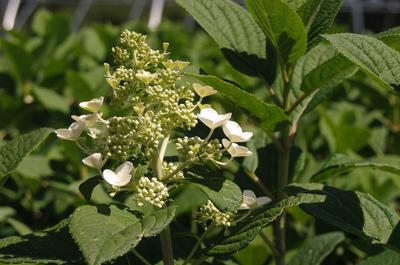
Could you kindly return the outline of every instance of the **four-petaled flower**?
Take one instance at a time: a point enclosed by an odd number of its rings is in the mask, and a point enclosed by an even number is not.
[[[271,200],[270,198],[266,196],[256,197],[255,193],[251,190],[244,190],[243,193],[243,200],[241,205],[239,209],[241,210],[245,210],[254,208],[267,204],[271,202]]]
[[[103,172],[103,177],[105,181],[114,187],[121,187],[127,185],[130,181],[132,177],[131,174],[132,169],[133,171],[133,165],[131,162],[127,161],[122,164],[114,171],[113,171],[109,169],[105,169]]]
[[[227,149],[228,153],[230,154],[232,158],[237,157],[242,157],[249,156],[253,154],[247,147],[243,146],[241,146],[226,139],[223,139],[222,142],[223,146]]]
[[[68,127],[70,128],[64,128],[55,130],[55,132],[59,138],[66,140],[73,140],[73,141],[78,139],[85,127],[85,123],[81,121],[76,121],[78,122],[74,122]]]
[[[88,156],[83,159],[82,160],[83,163],[88,166],[96,169],[100,170],[103,165],[102,158],[101,154],[99,153],[94,153]]]
[[[217,93],[217,92],[213,87],[209,86],[204,86],[200,84],[196,83],[193,83],[193,88],[197,95],[201,97],[199,98],[203,98]]]
[[[231,142],[247,142],[253,135],[253,133],[251,132],[243,132],[243,131],[239,124],[233,121],[227,121],[223,126],[223,130],[225,135],[228,137]]]
[[[93,126],[98,121],[101,116],[97,113],[94,113],[92,114],[76,116],[78,115],[72,115],[71,118],[76,121],[78,122],[82,122],[88,127]]]
[[[104,97],[98,97],[100,98],[95,98],[89,101],[85,101],[80,103],[79,106],[84,109],[90,112],[97,113],[100,108],[103,105]]]
[[[203,108],[198,115],[199,120],[201,121],[208,127],[212,130],[222,125],[231,118],[231,113],[229,113],[221,115],[216,112],[213,108]]]
[[[146,84],[148,85],[157,75],[158,74],[153,74],[147,71],[143,70],[137,72],[135,76],[141,81]]]

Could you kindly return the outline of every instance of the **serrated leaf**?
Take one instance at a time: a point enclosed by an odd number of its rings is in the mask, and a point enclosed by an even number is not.
[[[317,90],[329,89],[336,86],[348,78],[356,73],[357,69],[355,66],[344,57],[339,55],[330,59],[319,65],[310,72],[304,77],[301,85],[301,89],[307,93],[311,93]]]
[[[256,236],[259,232],[261,228],[272,222],[287,208],[297,206],[303,203],[315,203],[323,201],[327,196],[322,195],[304,194],[300,194],[297,196],[291,196],[275,204],[267,205],[253,212],[244,220],[240,222],[230,230],[228,236],[222,236],[214,241],[212,245],[208,247],[207,252],[208,255],[224,255],[231,254],[247,246]]]
[[[96,206],[84,205],[75,210],[71,217],[69,228],[72,236],[78,245],[86,261],[90,265],[99,265],[123,255],[138,244],[142,237],[140,219],[135,215],[138,213],[132,212],[123,206],[109,205],[111,206],[102,205]]]
[[[155,211],[152,215],[143,218],[142,223],[142,233],[144,237],[150,237],[154,236],[158,234],[165,229],[166,226],[168,226],[175,216],[176,208],[177,207],[173,206],[171,207],[170,207]]]
[[[367,258],[356,264],[359,265],[383,265],[381,264],[388,265],[396,265],[400,264],[400,254],[397,252],[393,251],[389,249],[385,249],[385,250],[378,254]]]
[[[389,46],[394,49],[398,51],[400,51],[400,26],[398,26],[382,32],[376,35],[377,38],[382,41]]]
[[[332,233],[323,234],[312,238],[299,248],[293,257],[289,261],[288,265],[301,265],[308,264],[317,265],[321,264],[324,259],[333,251],[338,244],[342,242],[346,238],[342,232],[330,232]]]
[[[307,34],[301,18],[289,4],[281,0],[271,0],[267,1],[261,0],[246,0],[247,7],[273,45],[277,50],[280,57],[283,61],[290,64],[294,62],[305,53],[307,46]]]
[[[177,0],[176,2],[187,10],[194,18],[208,33],[222,49],[222,51],[229,62],[238,70],[248,75],[257,76],[266,68],[266,39],[261,29],[246,10],[237,4],[230,0]]]
[[[326,33],[333,23],[338,12],[341,6],[342,6],[343,0],[307,0],[297,11],[302,18],[308,32],[308,47],[314,47],[321,39],[319,35],[320,34]]]
[[[242,202],[242,193],[240,188],[233,182],[227,179],[221,178],[198,178],[189,180],[202,191],[214,204],[218,209],[224,212],[229,211],[233,212],[237,210]]]
[[[14,236],[5,238],[0,240],[0,262],[11,263],[26,263],[55,264],[83,264],[83,258],[80,253],[77,245],[73,241],[68,232],[68,220],[63,220],[60,223],[53,227],[48,229],[23,236]]]
[[[312,183],[307,184],[298,184],[292,185],[287,188],[288,193],[292,196],[303,194],[309,194],[327,196],[323,202],[306,204],[302,204],[301,208],[311,215],[324,221],[346,232],[354,234],[376,244],[383,244],[400,252],[400,229],[399,216],[370,195],[355,191],[348,191],[320,184]]]
[[[311,180],[313,182],[322,182],[330,177],[340,175],[351,170],[359,168],[369,168],[383,171],[392,173],[400,176],[400,169],[395,167],[388,164],[381,163],[370,161],[355,160],[343,155],[339,156],[335,156],[328,160],[325,164],[319,171],[312,175]]]
[[[195,75],[191,74],[190,76],[194,77],[206,85],[214,87],[224,98],[230,101],[235,105],[242,109],[247,110],[251,115],[260,120],[262,129],[263,129],[267,132],[272,132],[279,129],[279,125],[283,122],[287,121],[287,116],[283,110],[277,106],[272,104],[269,104],[259,99],[255,96],[249,93],[230,83],[224,81],[218,78],[213,76],[209,76]]]
[[[11,141],[7,142],[0,146],[0,181],[6,175],[12,172],[18,165],[22,160],[25,157],[38,146],[41,142],[45,140],[49,134],[54,130],[50,128],[40,128],[40,129],[27,133],[17,137]]]
[[[383,43],[383,42],[372,37],[349,33],[342,33],[340,34],[323,35],[323,37],[329,41],[338,51],[355,64],[369,76],[382,86],[392,92],[394,86],[400,85],[400,53]]]

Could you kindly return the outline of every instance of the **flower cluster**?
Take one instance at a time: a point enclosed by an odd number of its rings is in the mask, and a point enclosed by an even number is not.
[[[236,143],[246,142],[252,137],[252,133],[243,131],[239,124],[231,120],[231,113],[220,114],[208,105],[202,105],[203,99],[218,92],[214,88],[195,83],[191,85],[184,84],[181,79],[186,62],[172,60],[168,58],[167,43],[162,52],[153,50],[146,44],[146,36],[125,30],[121,35],[120,42],[112,49],[117,66],[112,67],[105,63],[105,77],[113,92],[110,102],[111,110],[119,115],[104,118],[100,110],[104,102],[103,96],[78,104],[81,108],[91,113],[72,117],[74,121],[68,128],[55,130],[57,136],[63,139],[74,141],[88,155],[81,160],[85,165],[97,170],[113,190],[110,195],[115,195],[122,187],[135,193],[133,197],[139,207],[148,204],[160,208],[164,207],[170,198],[169,190],[175,187],[169,183],[178,183],[184,176],[184,170],[193,164],[208,161],[223,165],[228,163],[223,161],[226,153],[232,158],[251,155],[250,150]],[[218,225],[229,226],[232,214],[220,212],[211,202],[200,209],[204,220],[213,219]],[[198,120],[210,129],[208,136],[203,139],[199,137],[184,137],[172,139],[176,130],[182,131],[189,130],[196,126]],[[169,145],[177,150],[178,156],[167,161],[164,156]],[[226,138],[221,141],[212,137],[214,132],[221,126]],[[138,173],[134,165],[138,162],[149,165],[149,169],[144,173]]]
[[[139,181],[137,187],[137,191],[136,198],[138,206],[142,206],[143,204],[147,202],[157,207],[162,208],[166,200],[169,196],[168,189],[163,183],[159,181],[154,177],[150,179],[146,177],[142,177]]]
[[[200,207],[199,216],[199,220],[204,223],[206,223],[211,220],[216,226],[220,226],[227,227],[231,226],[231,222],[234,216],[230,213],[224,213],[219,210],[209,199],[206,204],[205,204]]]

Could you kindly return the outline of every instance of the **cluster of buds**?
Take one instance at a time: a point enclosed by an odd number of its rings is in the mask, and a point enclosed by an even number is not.
[[[105,77],[112,90],[112,96],[110,104],[118,115],[104,119],[103,114],[99,111],[103,104],[103,97],[82,102],[78,105],[91,114],[71,117],[75,120],[68,128],[56,130],[57,137],[74,141],[88,156],[81,160],[86,165],[95,169],[113,189],[112,196],[122,187],[135,193],[134,198],[138,206],[149,204],[159,208],[165,207],[169,194],[169,179],[175,180],[184,178],[184,170],[193,163],[201,163],[209,160],[221,165],[227,164],[233,158],[252,155],[247,148],[238,144],[249,140],[252,136],[252,132],[244,132],[238,123],[231,121],[231,113],[219,114],[208,105],[202,104],[204,98],[217,93],[214,88],[195,83],[191,85],[182,85],[181,79],[186,62],[168,59],[167,44],[163,45],[163,52],[151,49],[146,42],[146,36],[125,30],[121,35],[120,41],[112,50],[117,64],[115,68],[105,63]],[[200,209],[202,220],[213,220],[218,225],[229,226],[233,214],[220,212],[210,201]],[[169,139],[175,130],[190,130],[196,126],[198,120],[210,129],[208,136],[203,139],[199,137],[186,137]],[[176,144],[179,162],[166,162],[164,157],[169,144]],[[140,161],[152,165],[146,174],[133,178],[135,161]],[[221,126],[227,139],[211,139],[214,131]],[[225,152],[231,156],[229,161],[223,161]],[[115,165],[110,168],[104,168],[106,164]]]
[[[138,206],[143,206],[146,202],[151,204],[157,207],[162,208],[166,201],[169,196],[168,189],[163,183],[155,178],[154,177],[150,179],[146,177],[142,177],[139,181],[137,187],[137,191],[136,198]]]
[[[199,216],[199,221],[205,224],[209,221],[211,221],[217,226],[229,227],[231,224],[233,218],[233,214],[229,213],[224,213],[219,210],[209,199],[206,204],[205,204],[200,207]]]

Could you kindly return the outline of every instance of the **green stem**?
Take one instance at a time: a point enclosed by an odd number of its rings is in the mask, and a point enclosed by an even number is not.
[[[211,224],[201,236],[198,240],[185,260],[182,265],[186,265],[191,260],[193,256],[201,245],[201,244],[206,236],[209,232],[210,231],[214,228],[214,224],[212,222]]]
[[[163,230],[160,234],[160,238],[162,253],[164,265],[174,265],[173,251],[172,244],[170,229],[170,228],[168,225],[167,228]]]
[[[132,249],[131,252],[145,265],[151,265],[151,263],[144,258],[141,254],[134,249]],[[129,263],[129,258],[128,261]]]

